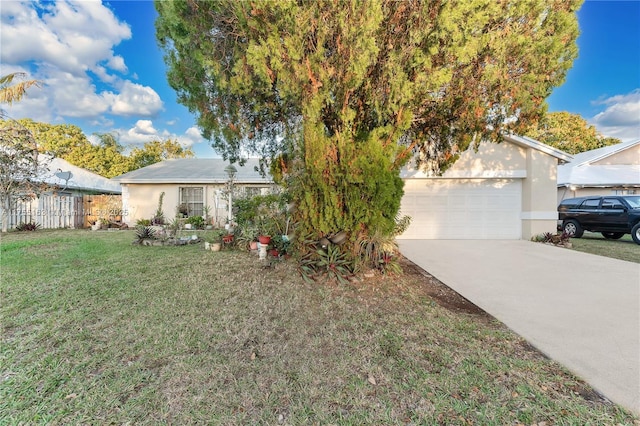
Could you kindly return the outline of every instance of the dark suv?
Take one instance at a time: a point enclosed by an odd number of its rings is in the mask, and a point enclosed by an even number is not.
[[[590,196],[585,197],[566,199],[562,201],[558,207],[560,228],[563,232],[573,237],[580,238],[584,231],[601,232],[606,239],[619,239],[625,234],[630,233],[635,243],[640,244],[640,196]]]

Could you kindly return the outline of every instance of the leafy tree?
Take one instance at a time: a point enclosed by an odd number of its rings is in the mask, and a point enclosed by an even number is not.
[[[194,153],[190,148],[186,148],[180,145],[178,141],[168,139],[165,141],[156,140],[145,143],[142,148],[133,148],[129,154],[132,164],[132,170],[140,168],[169,159],[182,158],[189,158],[194,157]]]
[[[359,234],[392,233],[403,190],[398,170],[418,151],[419,159],[435,169],[448,166],[462,150],[484,138],[498,140],[503,131],[519,131],[542,114],[546,97],[562,82],[576,55],[577,21],[575,13],[582,1],[548,0],[395,1],[385,0],[328,2],[255,0],[251,2],[185,0],[172,2],[157,1],[157,37],[166,54],[169,82],[178,94],[179,101],[196,113],[204,134],[227,159],[239,160],[242,152],[259,153],[268,158],[285,157],[281,169],[297,203],[296,216],[300,234],[324,235],[341,230],[348,230],[352,244]]]
[[[119,143],[116,135],[112,133],[97,134],[100,143],[93,145],[78,126],[66,124],[53,124],[37,122],[27,118],[16,121],[30,131],[37,142],[40,150],[56,157],[62,158],[77,166],[89,170],[106,177],[112,177],[170,158],[188,158],[194,155],[192,149],[184,148],[176,141],[170,140],[162,141],[158,140],[145,143],[142,148],[134,147],[127,153],[128,148]],[[0,121],[0,129],[11,125],[11,121]]]
[[[11,125],[0,128],[0,206],[2,214],[2,232],[7,232],[8,226],[8,215],[15,207],[17,200],[27,200],[36,196],[45,189],[46,185],[42,184],[40,179],[48,169],[48,162],[45,157],[39,156],[38,146],[31,132],[17,122],[12,121]]]
[[[39,193],[44,188],[36,179],[42,175],[42,170],[46,169],[47,161],[39,157],[38,146],[31,132],[14,120],[7,120],[8,125],[0,127],[0,204],[2,224],[2,232],[8,232],[8,215],[14,207],[17,200],[31,198]],[[14,73],[0,77],[0,104],[10,104],[21,100],[29,87],[39,85],[38,80],[30,80],[14,83],[13,79],[26,77],[25,73]],[[0,110],[0,117],[5,117],[4,111]]]
[[[57,125],[46,123],[36,122],[31,119],[26,118],[17,120],[21,125],[30,130],[37,142],[41,151],[57,157],[65,159],[73,152],[87,150],[91,149],[92,145],[80,128],[74,125],[62,124]],[[3,126],[9,122],[0,122],[0,126]]]
[[[107,178],[111,178],[133,170],[131,159],[124,154],[126,148],[119,143],[115,134],[111,133],[95,133],[100,142],[96,145],[90,144],[90,147],[82,150],[75,150],[68,154],[65,159],[76,166],[84,168]]]
[[[549,145],[571,154],[575,154],[594,149],[619,143],[621,142],[619,139],[602,136],[594,126],[588,124],[586,120],[579,115],[566,112],[552,112],[547,114],[535,125],[530,127],[524,134]]]

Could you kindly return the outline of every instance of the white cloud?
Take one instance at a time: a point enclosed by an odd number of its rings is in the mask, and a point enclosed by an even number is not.
[[[186,130],[184,134],[176,137],[179,143],[180,143],[185,147],[191,147],[194,145],[206,142],[206,140],[202,137],[200,129],[194,126]]]
[[[175,140],[184,147],[192,147],[193,145],[206,142],[201,136],[200,131],[197,127],[192,127],[186,130],[184,134],[178,134],[170,132],[166,129],[161,131],[156,129],[151,120],[138,120],[132,128],[118,131],[120,143],[126,146],[133,145],[142,145],[147,142],[155,140],[165,140],[170,139]]]
[[[117,70],[122,72],[126,72],[127,70],[123,57],[118,55],[113,57],[109,59],[108,64],[111,69]]]
[[[3,76],[12,67],[18,67],[43,83],[41,88],[30,88],[26,97],[9,112],[15,118],[29,117],[37,121],[66,121],[65,118],[88,118],[95,122],[107,123],[111,120],[104,115],[147,117],[153,116],[163,109],[163,103],[156,91],[150,87],[134,83],[125,79],[128,69],[123,57],[114,53],[114,47],[124,40],[130,39],[132,35],[129,25],[119,20],[110,9],[97,0],[70,1],[64,0],[55,2],[3,2],[0,12],[0,37],[2,44],[0,55]]]
[[[159,112],[163,107],[163,103],[158,94],[152,88],[128,81],[125,81],[122,86],[120,92],[115,98],[114,102],[111,108],[112,112],[117,115],[133,115],[152,116]]]
[[[158,134],[157,130],[153,127],[153,124],[151,120],[138,120],[135,127],[136,131],[141,134],[152,135],[156,135]]]
[[[203,136],[202,138],[201,130],[195,126],[188,128],[185,134],[187,136],[196,143],[205,141],[204,140]]]
[[[131,38],[131,28],[125,23],[119,22],[111,10],[95,0],[74,2],[64,1],[53,3],[32,3],[3,2],[1,37],[3,46],[0,59],[4,63],[18,63],[26,61],[41,61],[52,65],[60,69],[77,75],[95,67],[98,63],[103,62],[118,71],[126,71],[125,63],[114,56],[113,47],[122,41]]]
[[[597,105],[605,105],[605,110],[599,113],[588,121],[595,126],[599,132],[606,136],[618,138],[623,141],[627,141],[640,139],[640,88],[626,94],[613,96],[594,103]]]

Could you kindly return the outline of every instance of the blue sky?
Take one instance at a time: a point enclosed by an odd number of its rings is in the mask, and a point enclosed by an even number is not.
[[[193,115],[176,102],[176,95],[166,82],[166,68],[156,41],[154,25],[156,14],[152,1],[80,1],[34,2],[0,1],[0,76],[20,70],[44,82],[43,87],[31,89],[23,101],[5,109],[12,118],[29,117],[39,122],[77,124],[88,136],[95,132],[117,132],[120,142],[126,145],[141,144],[149,140],[173,138],[192,148],[198,157],[211,157],[217,155],[199,133]],[[607,136],[618,137],[624,141],[640,139],[640,1],[586,1],[578,14],[581,32],[578,42],[580,53],[563,86],[555,89],[548,101],[550,111],[567,111],[581,115]]]

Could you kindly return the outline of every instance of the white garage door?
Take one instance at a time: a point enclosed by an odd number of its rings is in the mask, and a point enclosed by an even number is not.
[[[398,238],[407,239],[521,239],[521,208],[522,188],[521,181],[517,179],[484,179],[472,180],[450,179],[407,179],[405,183],[405,194],[402,200],[401,212],[412,217],[411,226]]]

